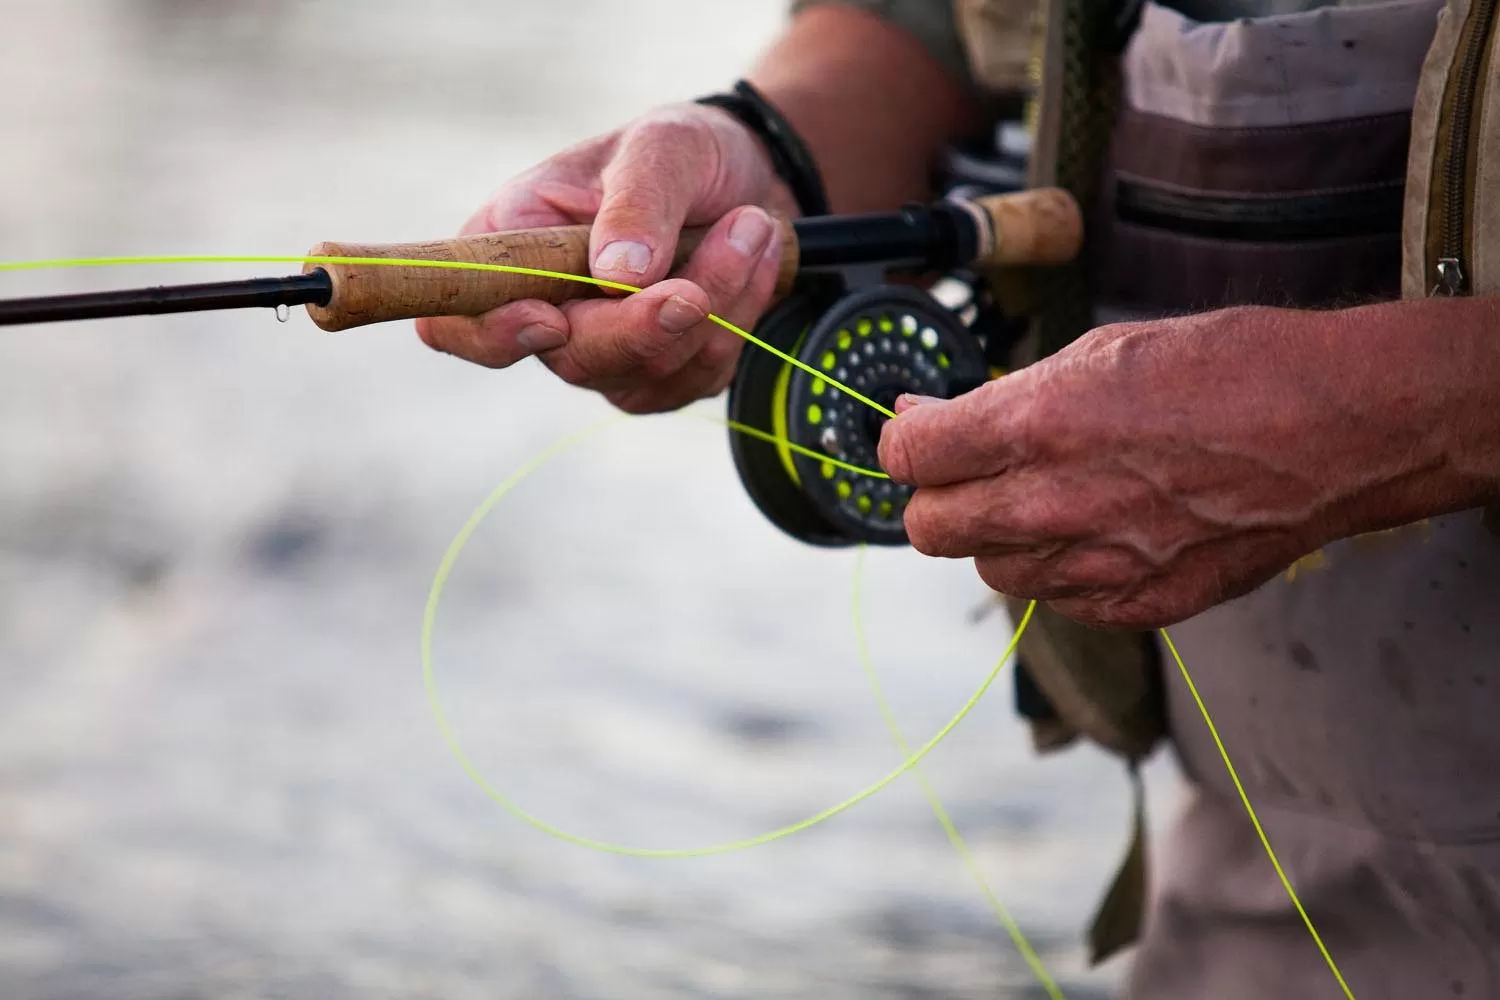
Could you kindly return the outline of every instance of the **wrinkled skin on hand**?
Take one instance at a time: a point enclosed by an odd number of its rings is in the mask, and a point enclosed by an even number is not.
[[[667,106],[552,157],[504,184],[462,229],[461,235],[591,222],[591,272],[596,277],[647,289],[627,297],[577,300],[558,306],[535,300],[512,302],[481,317],[452,317],[418,320],[418,333],[430,347],[488,367],[503,368],[534,355],[565,382],[597,391],[627,413],[669,411],[721,392],[730,382],[743,342],[736,334],[704,319],[710,311],[748,329],[770,305],[784,237],[770,213],[794,216],[795,202],[774,173],[764,148],[750,131],[723,110],[688,104]],[[711,231],[679,274],[668,276],[680,229],[711,224]]]
[[[951,401],[902,399],[882,435],[879,460],[892,478],[918,487],[904,517],[912,545],[929,556],[974,558],[982,580],[1002,594],[1044,601],[1069,618],[1098,627],[1145,628],[1170,625],[1255,588],[1302,556],[1333,539],[1403,521],[1391,498],[1435,459],[1399,439],[1400,401],[1369,396],[1374,372],[1389,362],[1330,344],[1312,313],[1244,307],[1173,320],[1103,326],[1052,357]]]

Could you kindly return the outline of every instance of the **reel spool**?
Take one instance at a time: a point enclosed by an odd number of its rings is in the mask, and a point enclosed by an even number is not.
[[[908,286],[879,284],[846,293],[841,282],[829,280],[802,286],[763,318],[755,334],[816,370],[889,408],[903,392],[949,399],[981,386],[992,374],[977,333],[930,294]],[[822,546],[907,545],[903,516],[912,488],[850,471],[834,464],[731,430],[731,449],[737,470],[753,502],[773,524],[800,541]],[[745,350],[729,394],[729,419],[761,429],[816,453],[862,468],[879,470],[878,445],[885,417],[815,376],[764,351]]]

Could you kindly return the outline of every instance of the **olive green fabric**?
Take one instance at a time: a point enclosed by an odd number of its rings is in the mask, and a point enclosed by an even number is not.
[[[1040,753],[1051,753],[1073,744],[1081,736],[1125,759],[1131,776],[1134,805],[1134,818],[1126,853],[1088,928],[1090,962],[1097,965],[1134,944],[1142,931],[1148,895],[1147,839],[1144,794],[1136,767],[1167,736],[1165,690],[1156,647],[1149,633],[1097,630],[1080,625],[1038,603],[1016,649],[1033,682],[1052,706],[1057,717],[1031,722],[1032,745]],[[1020,622],[1029,602],[1003,597],[1012,620]]]
[[[1036,750],[1045,751],[1068,745],[1079,734],[1131,762],[1147,757],[1165,735],[1165,708],[1158,655],[1149,634],[1095,629],[1080,625],[1039,603],[1018,644],[1018,653],[1034,682],[1060,717],[1033,736]],[[1011,619],[1019,622],[1027,609],[1028,601],[1004,598]]]

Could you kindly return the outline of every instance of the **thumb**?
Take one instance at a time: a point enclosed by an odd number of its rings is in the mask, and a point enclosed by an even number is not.
[[[602,176],[602,201],[590,234],[592,271],[595,277],[644,287],[667,277],[685,219],[712,181],[713,163],[712,138],[706,130],[683,121],[652,121],[627,130]]]

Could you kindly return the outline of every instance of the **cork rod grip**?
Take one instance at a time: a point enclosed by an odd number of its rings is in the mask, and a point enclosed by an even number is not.
[[[992,245],[982,251],[977,263],[995,266],[1027,266],[1067,264],[1077,257],[1083,247],[1084,229],[1082,214],[1078,203],[1067,191],[1057,188],[1038,188],[1018,192],[977,198],[972,202],[989,220],[993,238]]]
[[[543,276],[471,269],[310,261],[304,267],[304,274],[320,268],[328,274],[334,287],[329,304],[307,306],[312,321],[324,331],[339,331],[382,322],[429,316],[476,316],[515,300],[538,299],[554,303],[605,294],[597,285]],[[503,265],[589,276],[589,225],[576,225],[470,236],[430,242],[379,245],[325,242],[313,247],[307,256],[423,260]],[[784,246],[776,293],[785,294],[795,279],[798,263],[798,247],[790,226],[783,221]],[[675,254],[674,269],[684,264],[706,234],[706,229],[683,230]]]

